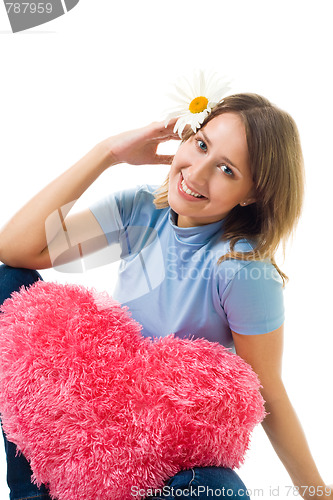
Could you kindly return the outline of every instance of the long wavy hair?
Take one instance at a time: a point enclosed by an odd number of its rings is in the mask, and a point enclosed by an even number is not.
[[[229,96],[216,106],[203,123],[202,127],[217,116],[229,112],[239,115],[245,127],[251,172],[255,189],[256,202],[245,207],[235,206],[225,218],[222,239],[230,241],[230,251],[219,259],[218,264],[228,259],[255,260],[269,259],[282,277],[284,286],[288,278],[279,268],[275,261],[275,254],[281,243],[284,255],[289,237],[293,234],[301,213],[304,194],[304,164],[298,129],[292,117],[265,98],[256,94],[243,93]],[[158,208],[168,207],[168,195],[169,175],[163,184],[155,192],[154,205]],[[236,243],[243,238],[256,242],[251,252],[240,252],[235,250]],[[184,136],[183,141],[187,140],[194,134],[190,129]]]

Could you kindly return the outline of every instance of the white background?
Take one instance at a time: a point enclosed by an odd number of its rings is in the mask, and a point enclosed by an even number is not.
[[[299,127],[305,156],[307,180],[305,208],[293,244],[288,247],[286,260],[277,262],[290,278],[285,294],[286,316],[284,370],[285,384],[305,430],[314,456],[325,482],[333,482],[332,437],[332,335],[331,308],[333,275],[331,265],[332,230],[331,213],[333,175],[332,170],[332,52],[331,1],[264,1],[170,0],[163,2],[148,0],[129,0],[123,2],[108,0],[82,1],[65,16],[27,32],[11,34],[4,6],[0,3],[0,118],[1,138],[0,227],[31,197],[88,151],[93,145],[107,136],[162,118],[165,106],[164,95],[179,75],[191,72],[193,68],[212,69],[235,79],[234,90],[261,93],[292,114]],[[240,474],[249,489],[264,489],[251,498],[270,498],[270,487],[279,488],[279,498],[288,499],[293,497],[286,487],[291,481],[262,431],[258,429],[253,436],[251,449]],[[79,203],[86,205],[112,190],[144,182],[161,183],[168,167],[134,167],[119,165],[105,172],[85,193]],[[43,279],[61,282],[77,282],[112,292],[115,280],[115,266],[110,265],[84,274],[62,274],[53,270],[42,271]],[[5,482],[5,462],[2,454],[0,465],[0,500],[8,498]]]

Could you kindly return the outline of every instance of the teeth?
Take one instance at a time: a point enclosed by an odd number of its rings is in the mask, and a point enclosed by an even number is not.
[[[203,197],[203,196],[198,194],[191,191],[185,183],[184,179],[181,183],[183,189],[186,193],[198,198]]]

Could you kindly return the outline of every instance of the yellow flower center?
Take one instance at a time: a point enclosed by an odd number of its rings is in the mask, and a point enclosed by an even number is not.
[[[207,98],[203,96],[199,96],[192,100],[189,106],[189,109],[191,113],[196,114],[194,113],[199,113],[203,111],[207,108],[208,100]]]

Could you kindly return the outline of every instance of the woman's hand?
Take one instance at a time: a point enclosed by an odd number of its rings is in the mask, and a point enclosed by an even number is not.
[[[145,127],[138,129],[125,132],[107,139],[103,141],[109,153],[112,164],[121,163],[128,163],[133,165],[150,164],[171,164],[173,159],[173,155],[157,155],[157,149],[159,144],[173,139],[179,140],[179,136],[173,132],[175,122],[173,119],[166,128],[163,122],[155,122]]]

